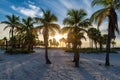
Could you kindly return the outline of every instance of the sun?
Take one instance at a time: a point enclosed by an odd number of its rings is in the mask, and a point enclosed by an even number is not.
[[[63,36],[59,34],[57,34],[54,38],[59,42],[60,39],[64,37]]]

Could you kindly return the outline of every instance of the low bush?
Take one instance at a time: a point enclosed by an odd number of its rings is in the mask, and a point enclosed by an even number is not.
[[[29,51],[26,49],[9,49],[5,51],[5,53],[13,55],[11,54],[29,54],[34,52],[36,51]]]

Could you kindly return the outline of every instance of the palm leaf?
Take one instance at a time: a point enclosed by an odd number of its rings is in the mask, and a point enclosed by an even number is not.
[[[69,26],[67,27],[63,27],[61,30],[61,34],[68,33],[74,28]]]
[[[104,19],[109,15],[109,13],[110,9],[108,8],[104,8],[102,9],[101,9],[97,11],[93,14],[92,15],[90,19],[91,22],[95,21],[96,23],[97,21],[98,27],[99,27]]]

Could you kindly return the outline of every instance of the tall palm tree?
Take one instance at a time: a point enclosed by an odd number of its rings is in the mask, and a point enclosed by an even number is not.
[[[3,23],[7,24],[7,26],[5,26],[4,30],[9,27],[10,27],[10,29],[9,33],[11,33],[11,38],[13,38],[14,34],[14,28],[18,27],[19,23],[19,16],[17,16],[13,14],[11,15],[13,16],[7,15],[6,14],[6,18],[9,20],[0,22]],[[14,47],[14,44],[12,42],[12,47]]]
[[[32,51],[31,50],[33,46],[33,42],[35,38],[35,36],[36,36],[33,32],[34,27],[33,26],[36,22],[30,17],[26,18],[28,19],[22,19],[22,22],[21,27],[22,25],[21,29],[22,27],[21,31],[26,34],[25,39],[26,39],[28,51]],[[34,32],[35,32],[35,31],[34,30]]]
[[[5,37],[3,38],[4,42],[5,46],[6,46],[6,50],[7,50],[8,44],[7,38]]]
[[[35,18],[37,22],[38,20],[38,22],[42,24],[36,28],[38,29],[42,29],[43,30],[42,34],[43,32],[43,36],[45,45],[45,54],[46,64],[51,64],[51,62],[48,57],[48,43],[49,35],[55,35],[56,29],[58,32],[60,28],[58,24],[54,23],[55,22],[57,21],[57,17],[53,14],[52,14],[50,10],[46,10],[46,11],[42,9],[43,13],[43,17],[37,18]]]
[[[101,35],[100,31],[95,28],[89,28],[88,30],[88,34],[89,38],[93,40],[95,45],[97,51],[97,43],[99,39],[99,38]]]
[[[115,40],[112,40],[111,43],[113,48],[114,48],[116,44]]]
[[[82,9],[78,10],[72,9],[67,11],[69,12],[67,13],[68,17],[64,19],[63,23],[65,23],[63,24],[67,26],[62,29],[62,33],[65,33],[66,32],[70,34],[72,41],[74,54],[74,58],[75,66],[78,67],[79,65],[79,54],[77,46],[78,46],[79,38],[79,34],[78,36],[79,32],[84,31],[86,30],[82,28],[87,27],[91,24],[90,23],[89,20],[85,18],[87,15],[87,13]]]
[[[94,20],[97,22],[98,26],[100,26],[103,20],[107,17],[108,19],[108,33],[107,42],[106,51],[107,49],[106,58],[105,65],[108,66],[110,65],[109,59],[110,47],[111,47],[110,44],[112,38],[115,38],[115,32],[116,30],[119,34],[118,26],[118,22],[116,10],[120,10],[120,0],[93,0],[92,2],[92,6],[99,5],[103,6],[103,8],[95,12],[91,17],[91,21],[95,21]]]

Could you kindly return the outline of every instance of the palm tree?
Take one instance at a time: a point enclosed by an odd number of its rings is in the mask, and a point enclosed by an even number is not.
[[[114,48],[116,44],[115,40],[112,40],[111,43],[113,48]]]
[[[3,39],[5,43],[6,49],[7,51],[8,43],[7,38],[5,36]]]
[[[52,39],[50,39],[49,42],[50,48],[53,44]]]
[[[33,31],[34,27],[33,26],[36,22],[30,17],[26,18],[28,19],[22,19],[22,25],[21,23],[22,28],[21,26],[22,29],[21,30],[24,34],[25,32],[25,38],[27,45],[28,51],[32,51],[31,50],[33,46],[33,42],[35,38],[35,33],[34,35],[35,31],[34,30],[34,34]]]
[[[37,18],[34,19],[42,24],[36,28],[38,29],[42,29],[43,30],[42,34],[43,32],[43,36],[45,45],[45,54],[46,64],[51,64],[51,62],[48,57],[48,43],[49,35],[55,35],[56,30],[59,31],[60,27],[58,26],[60,25],[53,23],[57,21],[57,17],[53,14],[52,14],[50,10],[46,10],[45,12],[42,8],[43,13],[43,17]]]
[[[79,65],[79,54],[77,46],[78,46],[79,38],[79,34],[78,36],[79,32],[84,31],[86,30],[82,28],[87,27],[91,24],[90,23],[88,19],[85,19],[85,18],[87,14],[83,9],[78,10],[72,9],[67,11],[69,12],[67,13],[68,17],[64,19],[63,23],[65,23],[63,24],[67,26],[62,29],[62,33],[66,33],[65,32],[69,33],[70,36],[67,37],[70,37],[71,36],[73,47],[74,54],[74,58],[75,66],[78,67]]]
[[[11,38],[13,38],[14,34],[14,28],[18,27],[19,23],[19,17],[14,15],[13,13],[12,16],[7,15],[6,18],[9,20],[0,22],[3,23],[7,24],[7,26],[5,26],[4,30],[9,27],[10,27],[10,29],[9,33],[11,33]],[[14,47],[14,43],[12,43],[12,49]]]
[[[88,30],[88,34],[89,38],[93,40],[95,45],[97,51],[97,43],[101,35],[100,31],[95,28],[89,28]]]
[[[95,21],[94,20],[97,22],[98,26],[100,26],[103,20],[107,17],[108,19],[108,33],[107,42],[106,51],[107,49],[106,58],[105,65],[108,66],[110,65],[109,59],[110,47],[111,49],[110,43],[112,38],[115,38],[115,32],[116,30],[119,34],[118,23],[118,22],[116,10],[119,10],[120,8],[120,0],[93,0],[92,2],[92,6],[99,5],[103,6],[103,8],[95,12],[91,17],[91,21]]]

